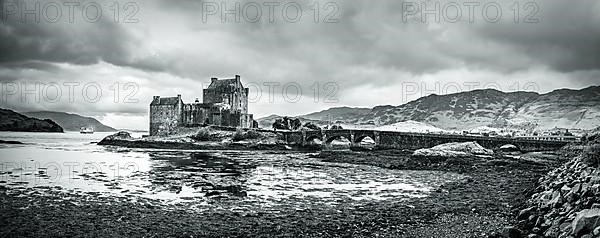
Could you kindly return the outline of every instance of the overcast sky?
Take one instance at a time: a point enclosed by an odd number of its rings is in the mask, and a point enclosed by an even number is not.
[[[40,1],[39,14],[23,14],[25,9],[36,9],[35,1],[18,1],[0,0],[2,4],[2,21],[0,25],[0,80],[2,84],[1,107],[21,111],[49,110],[71,112],[95,117],[108,125],[118,128],[148,129],[147,114],[152,95],[171,96],[182,94],[185,103],[201,96],[211,77],[230,78],[238,73],[251,91],[250,111],[257,117],[273,114],[284,115],[299,115],[338,106],[372,107],[378,105],[398,105],[432,93],[442,94],[488,87],[505,91],[526,90],[544,93],[559,88],[582,88],[600,83],[600,0],[563,1],[558,0],[520,1],[517,7],[514,1],[483,1],[476,7],[462,1],[357,1],[286,1],[274,6],[263,1],[219,1],[205,2],[193,0],[169,1],[143,0],[128,5],[123,1],[98,1],[86,0],[71,8],[63,2]],[[226,15],[225,24],[221,18],[223,3],[231,12],[239,2],[239,23],[235,14]],[[97,18],[96,3],[100,6],[102,16]],[[427,15],[415,7],[429,9]],[[302,97],[297,97],[298,89],[302,90]],[[261,15],[257,15],[257,5],[261,10]]]

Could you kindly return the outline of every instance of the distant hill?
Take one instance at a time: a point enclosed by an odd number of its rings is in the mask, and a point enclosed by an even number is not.
[[[443,129],[470,129],[485,126],[504,128],[541,129],[548,129],[556,127],[566,128],[592,129],[600,126],[600,86],[596,86],[578,90],[562,89],[543,94],[531,92],[503,92],[491,89],[480,90],[444,95],[430,95],[399,106],[392,106],[376,107],[369,113],[364,116],[347,120],[353,123],[375,122],[381,125],[385,125],[410,120],[424,122]]]
[[[11,131],[34,132],[63,132],[63,128],[59,125],[50,119],[42,120],[36,118],[32,118],[7,109],[0,109],[0,131]]]
[[[105,125],[104,125],[94,118],[81,116],[80,115],[61,112],[41,111],[37,112],[23,112],[23,114],[31,117],[49,119],[53,120],[61,126],[67,131],[79,131],[81,127],[92,127],[97,132],[112,132],[117,130],[113,128]]]
[[[396,123],[409,121],[422,122],[435,127],[447,130],[468,130],[481,127],[532,129],[568,128],[589,130],[600,126],[600,86],[592,86],[581,90],[561,89],[543,94],[532,92],[504,92],[492,89],[476,90],[444,95],[429,95],[401,105],[395,106],[388,105],[375,107],[371,109],[340,107],[298,116],[304,122],[303,118],[313,120],[315,124],[324,125],[330,120],[335,124],[377,126],[392,125]],[[269,126],[277,115],[258,119],[260,126]]]
[[[300,117],[313,120],[326,121],[333,120],[331,121],[340,120],[342,121],[351,120],[355,118],[364,116],[371,112],[372,108],[363,108],[341,107],[335,107],[329,109],[301,116]]]

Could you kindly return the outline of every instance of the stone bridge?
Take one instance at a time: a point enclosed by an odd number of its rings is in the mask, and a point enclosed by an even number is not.
[[[333,140],[344,138],[350,141],[352,147],[357,147],[361,146],[361,141],[369,136],[374,142],[376,148],[385,149],[408,149],[412,150],[432,147],[441,144],[453,142],[465,142],[474,141],[486,148],[491,149],[497,149],[503,145],[510,144],[517,146],[522,151],[528,152],[534,151],[557,150],[571,141],[544,141],[540,140],[498,137],[472,136],[462,135],[417,133],[384,131],[353,129],[342,129],[340,130],[324,130],[318,131],[314,130],[296,131],[288,131],[282,132],[286,141],[291,144],[300,145],[309,145],[313,143],[315,139],[322,141],[323,145],[328,146]]]

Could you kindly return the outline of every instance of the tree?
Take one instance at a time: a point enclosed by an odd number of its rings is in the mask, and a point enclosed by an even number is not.
[[[285,130],[289,130],[289,128],[284,120],[284,119],[279,118],[275,120],[275,121],[272,125],[273,129],[277,130],[278,129]]]
[[[289,125],[291,126],[289,126],[291,130],[297,130],[301,128],[302,124],[300,120],[301,119],[295,118],[290,120],[289,121]]]
[[[329,129],[334,130],[341,130],[344,128],[342,126],[338,125],[334,125]]]
[[[305,123],[303,127],[311,130],[318,130],[322,129],[318,126],[310,122],[306,122],[308,123]]]
[[[278,130],[276,129],[287,130],[298,130],[302,127],[302,123],[300,119],[296,118],[290,118],[286,116],[286,117],[276,119],[274,123],[272,125],[273,129]]]

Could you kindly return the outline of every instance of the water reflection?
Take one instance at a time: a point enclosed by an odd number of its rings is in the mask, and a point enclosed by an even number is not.
[[[443,183],[461,178],[458,174],[429,171],[410,171],[390,170],[372,166],[321,162],[305,153],[252,151],[177,151],[134,149],[98,146],[82,139],[63,139],[53,137],[47,141],[38,139],[29,144],[17,146],[6,146],[0,149],[2,156],[0,171],[0,183],[15,189],[28,187],[57,188],[77,193],[87,193],[91,192],[113,196],[137,196],[175,202],[188,201],[244,201],[237,204],[259,204],[267,206],[285,203],[303,203],[314,200],[324,203],[338,203],[344,199],[361,200],[379,200],[426,196],[429,190]]]

